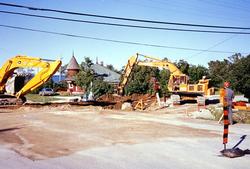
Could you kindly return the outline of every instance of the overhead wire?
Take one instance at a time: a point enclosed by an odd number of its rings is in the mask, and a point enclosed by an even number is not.
[[[29,28],[25,27],[16,26],[0,24],[0,27],[8,28],[13,29],[29,31],[36,32],[51,34],[56,35],[72,37],[79,38],[94,40],[109,42],[124,44],[135,45],[145,46],[150,47],[164,48],[173,49],[183,50],[192,51],[203,51],[215,53],[228,53],[230,54],[235,53],[237,52],[231,51],[225,51],[211,50],[207,51],[207,50],[191,48],[179,47],[162,45],[152,44],[136,42],[129,41],[125,41],[110,39],[101,38],[88,36],[79,35],[66,33],[50,31],[38,29]],[[247,54],[249,53],[243,52],[241,53],[243,54]]]
[[[229,40],[230,40],[236,36],[237,35],[233,35],[229,37],[211,46],[206,49],[207,50],[201,51],[190,56],[190,57],[194,57],[199,55],[205,52],[207,52],[212,49],[224,43]]]
[[[203,1],[196,0],[199,2],[185,1],[169,1],[171,0],[155,1],[149,0],[149,2],[155,2],[153,3],[148,4],[150,5],[145,6],[145,3],[135,3],[130,1],[124,0],[119,0],[119,2],[121,2],[125,4],[135,5],[139,7],[145,7],[149,8],[153,9],[157,9],[157,13],[159,10],[165,12],[161,14],[163,15],[169,16],[172,12],[177,13],[181,13],[185,15],[191,15],[193,16],[189,18],[198,18],[202,20],[205,17],[209,19],[210,18],[214,18],[217,20],[223,19],[224,20],[222,21],[227,20],[232,23],[232,17],[226,14],[222,14],[222,10],[217,9],[218,7],[222,7],[223,5],[218,6],[215,9],[214,7],[206,11],[203,9],[197,4],[202,3],[203,3],[203,6],[207,6],[207,4],[204,4]],[[234,10],[233,12],[234,12],[234,16],[237,17],[237,20],[234,20],[233,24],[239,21],[246,22],[250,20],[247,16],[241,15],[242,16],[235,15],[238,12]],[[158,6],[154,4],[159,4]],[[117,2],[118,0],[114,1]],[[202,16],[204,17],[199,17]]]
[[[87,20],[73,19],[57,17],[41,15],[37,15],[24,13],[7,11],[0,11],[0,13],[13,14],[26,16],[43,18],[50,19],[64,20],[65,21],[80,22],[94,24],[99,24],[113,26],[131,27],[135,28],[154,29],[162,30],[183,31],[194,32],[217,33],[227,33],[236,34],[231,37],[224,40],[206,49],[199,49],[187,48],[175,47],[160,45],[140,43],[136,42],[122,41],[107,39],[91,37],[69,34],[55,32],[25,28],[21,27],[9,26],[9,28],[13,28],[34,31],[53,34],[84,38],[92,39],[97,40],[107,41],[119,43],[124,43],[131,44],[148,46],[155,47],[160,47],[176,49],[188,50],[199,51],[195,56],[200,54],[204,52],[229,53],[236,53],[234,52],[223,51],[209,50],[219,45],[232,38],[237,34],[250,34],[250,32],[246,32],[224,31],[210,31],[206,30],[188,29],[181,29],[161,27],[144,26],[138,25],[120,24],[107,22],[103,22],[91,21]],[[140,22],[158,24],[176,25],[181,26],[204,27],[208,28],[223,29],[234,29],[249,30],[250,28],[248,27],[230,26],[212,25],[192,24],[188,23],[168,22],[158,21],[146,20],[130,18],[115,17],[111,16],[99,15],[82,13],[67,11],[58,10],[54,9],[42,8],[33,7],[20,5],[5,3],[0,3],[0,5],[24,8],[31,10],[37,10],[55,12],[70,14],[75,15],[80,15],[99,18],[112,19],[127,21]],[[1,25],[0,26],[5,27]]]
[[[222,31],[210,30],[192,29],[173,28],[163,27],[144,26],[139,25],[121,24],[106,22],[88,21],[89,20],[72,19],[59,17],[55,17],[43,15],[30,14],[17,12],[6,11],[0,10],[0,13],[11,14],[26,16],[33,17],[50,19],[57,20],[69,21],[73,22],[77,22],[93,24],[106,25],[110,26],[127,27],[133,28],[150,29],[158,30],[171,31],[190,32],[203,33],[207,33],[226,34],[236,34],[249,35],[250,33],[250,32],[246,32],[230,31]]]
[[[194,57],[206,52],[230,40],[237,36],[238,35],[231,35],[230,37],[226,38],[221,41],[220,41],[209,47],[206,50],[202,51],[201,51],[190,56],[188,57]],[[178,9],[182,9],[184,6],[186,10],[189,6],[186,5],[189,5],[190,2],[186,3],[182,6],[180,6],[182,5],[178,3],[180,3],[178,0],[177,4],[172,4],[171,2],[171,8],[173,5],[178,6]],[[167,2],[163,0],[164,1],[158,0],[148,0],[148,1],[156,3],[161,3],[162,5],[160,6],[165,5],[169,5],[170,2],[169,1]],[[226,4],[222,5],[224,4],[220,4],[221,7],[229,7],[227,6],[223,6]],[[237,2],[237,7],[239,7],[238,3]],[[190,8],[188,9],[190,9],[189,12],[190,10],[194,11]],[[183,0],[182,4],[184,2]],[[208,4],[210,3],[208,2],[207,2]],[[175,2],[177,1],[172,1]],[[193,3],[192,6],[194,5]],[[205,13],[200,13],[203,14]],[[212,5],[214,5],[213,3]],[[198,5],[197,7],[199,7]],[[196,9],[195,11],[197,11]],[[213,9],[214,11],[214,8]]]
[[[117,17],[113,16],[101,15],[86,13],[77,12],[61,10],[48,8],[41,8],[23,5],[14,4],[10,3],[6,3],[0,2],[0,5],[3,6],[7,6],[11,7],[22,8],[32,10],[53,12],[67,14],[85,16],[99,18],[111,19],[118,20],[126,21],[139,22],[157,24],[163,24],[181,26],[202,27],[207,28],[226,29],[244,29],[249,30],[250,28],[250,27],[231,26],[214,25],[196,24],[190,23],[172,22],[161,21],[151,20],[137,19],[133,18]]]

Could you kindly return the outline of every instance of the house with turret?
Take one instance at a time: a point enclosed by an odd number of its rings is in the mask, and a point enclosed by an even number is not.
[[[75,80],[75,76],[76,76],[78,72],[79,74],[80,69],[79,65],[76,59],[73,53],[73,55],[70,61],[67,66],[66,71],[66,76],[65,80],[67,83],[68,84],[67,91],[68,92],[71,94],[82,94],[84,92],[82,88],[81,87],[76,85]]]

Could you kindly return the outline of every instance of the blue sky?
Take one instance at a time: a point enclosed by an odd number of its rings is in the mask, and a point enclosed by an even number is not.
[[[0,2],[12,3],[43,8],[48,8],[94,14],[122,17],[173,22],[193,23],[198,24],[250,27],[250,1],[244,0],[219,0],[215,1],[207,0],[116,0],[76,0],[72,1],[66,0],[0,0]],[[23,55],[34,56],[49,59],[55,59],[62,58],[63,64],[69,63],[73,51],[79,63],[83,60],[85,56],[89,57],[95,62],[96,58],[106,64],[113,64],[117,69],[121,69],[126,63],[128,58],[132,55],[138,52],[147,55],[155,56],[161,58],[167,57],[172,61],[183,59],[188,61],[191,64],[207,66],[207,63],[211,60],[221,60],[231,55],[228,53],[216,53],[191,51],[176,49],[159,48],[144,46],[114,43],[55,35],[11,29],[0,27],[0,62],[1,66],[7,59],[17,55]],[[0,13],[0,18],[1,24],[36,29],[100,38],[160,45],[178,47],[202,49],[207,49],[215,45],[211,50],[239,52],[244,53],[250,53],[249,44],[250,35],[215,34],[153,30],[117,27],[80,23],[44,19],[13,15]],[[81,16],[77,16],[47,12],[35,11],[24,9],[2,6],[0,6],[0,10],[4,10],[34,14],[62,17],[95,21],[102,21],[120,23],[129,23],[113,20],[107,20]],[[167,26],[173,28],[184,28],[175,26]],[[156,25],[159,26],[165,26],[167,25]]]

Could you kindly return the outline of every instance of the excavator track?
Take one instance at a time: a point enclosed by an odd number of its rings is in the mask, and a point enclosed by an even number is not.
[[[19,107],[27,100],[23,97],[24,98],[18,98],[14,96],[10,95],[0,94],[0,106],[1,108],[14,107]]]

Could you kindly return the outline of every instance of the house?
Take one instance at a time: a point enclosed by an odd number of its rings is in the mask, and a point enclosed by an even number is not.
[[[68,85],[67,92],[69,92],[71,94],[80,94],[84,92],[81,87],[76,85],[75,80],[75,76],[80,70],[79,64],[78,63],[76,59],[73,53],[73,55],[66,69],[66,76],[65,81],[66,81]]]
[[[73,53],[73,55],[66,69],[66,76],[65,81],[67,82],[68,86],[67,91],[71,93],[72,94],[80,94],[84,93],[84,89],[83,89],[79,86],[76,85],[75,80],[75,75],[80,71],[80,67],[76,59]],[[103,65],[103,62],[100,63],[102,64],[98,64],[98,62],[95,64],[94,64],[90,67],[93,71],[96,77],[102,77],[104,81],[112,85],[118,85],[120,81],[120,74],[116,72],[109,69]]]
[[[91,68],[94,72],[96,76],[100,76],[103,77],[104,81],[110,84],[114,85],[118,85],[120,81],[120,74],[116,72],[111,70],[106,67],[101,63],[101,64],[96,63],[91,66]]]

